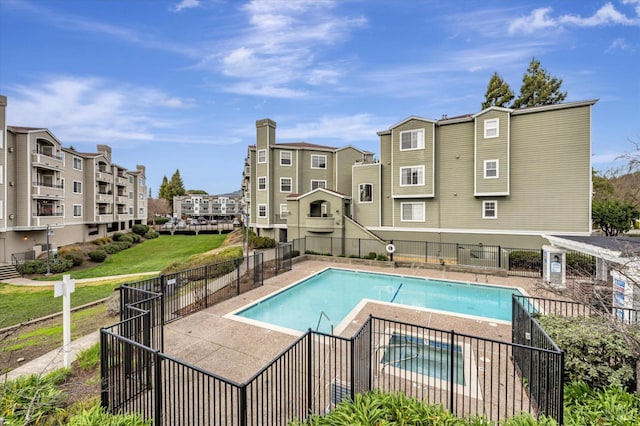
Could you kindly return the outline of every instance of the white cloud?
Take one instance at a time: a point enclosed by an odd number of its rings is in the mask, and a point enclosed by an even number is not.
[[[359,141],[368,140],[377,142],[377,137],[376,132],[381,129],[381,124],[383,121],[369,114],[363,113],[345,116],[324,116],[315,121],[298,123],[295,127],[285,128],[278,128],[278,140],[303,141],[314,143],[323,143],[316,140],[326,140],[328,136],[339,141],[340,145],[349,144],[353,141]],[[341,129],[337,133],[336,129]]]
[[[350,32],[363,26],[366,22],[365,18],[342,16],[333,12],[337,2],[330,0],[292,0],[284,2],[277,0],[252,0],[240,9],[246,14],[249,25],[238,37],[227,41],[228,47],[216,61],[216,55],[204,57],[201,66],[208,66],[213,59],[223,74],[231,78],[241,80],[236,84],[228,85],[225,90],[243,94],[266,95],[277,97],[296,97],[309,92],[305,89],[305,85],[337,84],[342,73],[337,64],[318,64],[318,58],[323,51],[349,37]],[[257,92],[250,93],[245,90],[249,88],[259,88]]]
[[[561,29],[565,26],[590,27],[609,25],[636,25],[639,21],[628,17],[623,13],[619,12],[612,3],[608,2],[595,12],[592,16],[584,17],[578,15],[568,14],[553,17],[551,13],[552,9],[548,7],[534,9],[530,15],[514,19],[509,26],[508,32],[511,34],[530,34],[534,32],[551,28]],[[628,0],[623,2],[625,4],[636,4],[636,14],[640,9],[640,0]]]
[[[200,0],[181,0],[179,3],[171,7],[170,8],[169,10],[176,13],[180,12],[185,9],[195,8],[199,6],[200,6]]]
[[[610,45],[607,49],[606,51],[609,52],[616,50],[628,50],[632,49],[630,45],[623,39],[625,38],[616,38]]]
[[[65,145],[76,142],[106,142],[111,144],[120,141],[145,141],[154,140],[159,129],[169,128],[176,124],[174,119],[166,120],[162,119],[163,111],[167,109],[175,110],[192,106],[193,102],[169,96],[154,89],[115,85],[102,79],[87,77],[57,76],[43,83],[12,87],[9,94],[8,123],[12,125],[49,128]]]

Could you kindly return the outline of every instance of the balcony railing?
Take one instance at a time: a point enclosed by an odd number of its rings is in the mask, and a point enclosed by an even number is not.
[[[111,222],[114,220],[114,216],[113,213],[104,213],[102,212],[96,215],[96,221],[99,222]]]
[[[34,213],[31,219],[31,226],[38,227],[43,227],[47,225],[62,225],[64,221],[63,214],[61,213],[40,214]]]
[[[61,185],[53,184],[45,182],[39,182],[37,181],[32,183],[32,197],[43,198],[51,198],[60,199],[64,197],[64,187]]]
[[[103,172],[96,172],[96,180],[99,181],[111,183],[113,183],[113,176],[111,173]]]
[[[128,179],[127,179],[123,177],[117,176],[116,179],[116,185],[122,186],[126,186],[128,183]]]
[[[96,201],[102,203],[112,203],[114,198],[112,194],[106,193],[97,193],[96,196]]]
[[[307,216],[306,224],[307,229],[311,232],[324,233],[333,232],[335,227],[334,224],[334,217],[329,214],[318,217],[316,216]]]
[[[33,151],[31,160],[34,166],[38,167],[42,167],[60,170],[64,167],[62,157],[51,154],[35,151]]]

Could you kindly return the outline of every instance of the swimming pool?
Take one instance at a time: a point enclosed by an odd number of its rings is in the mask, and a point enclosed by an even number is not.
[[[250,306],[239,309],[230,315],[301,332],[311,329],[329,333],[363,300],[369,300],[410,306],[502,321],[511,321],[512,294],[523,294],[518,289],[491,285],[483,285],[452,281],[421,278],[399,275],[347,270],[335,268],[328,268],[275,294],[262,299]]]

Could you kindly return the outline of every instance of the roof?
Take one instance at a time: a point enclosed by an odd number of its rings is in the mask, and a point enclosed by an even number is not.
[[[576,250],[598,257],[619,263],[627,261],[640,256],[640,238],[629,237],[621,236],[617,237],[597,236],[576,236],[554,235],[544,235],[552,244],[569,249]]]
[[[317,188],[313,190],[306,193],[294,193],[290,194],[285,198],[288,199],[295,199],[297,200],[317,192],[325,192],[331,195],[339,197],[345,199],[350,199],[351,197],[347,195],[343,194],[339,192],[324,188]]]
[[[275,147],[285,147],[300,148],[317,149],[332,150],[334,151],[338,149],[338,148],[315,144],[304,142],[291,142],[289,143],[277,143],[276,142]]]
[[[15,133],[26,133],[34,131],[47,131],[48,129],[40,127],[35,127],[15,126],[7,126],[7,130],[12,132]]]

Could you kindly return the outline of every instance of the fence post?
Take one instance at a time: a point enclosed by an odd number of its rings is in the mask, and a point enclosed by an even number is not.
[[[451,335],[450,342],[450,368],[449,375],[450,373],[449,388],[450,393],[449,396],[449,411],[454,414],[454,361],[455,363],[454,347],[455,331],[451,329],[450,337]]]
[[[235,261],[236,266],[237,278],[237,295],[240,295],[240,272],[239,261],[237,258]]]
[[[361,258],[361,238],[358,238],[358,258]]]
[[[501,257],[502,251],[501,246],[498,246],[498,269],[500,269],[502,268],[502,264],[501,259],[502,261],[502,255]]]
[[[153,351],[154,365],[155,366],[154,373],[155,373],[154,382],[155,386],[152,388],[155,390],[154,399],[155,406],[154,411],[154,424],[158,425],[162,425],[162,416],[163,408],[162,404],[163,400],[162,387],[163,380],[162,379],[162,366],[161,364],[162,360],[158,351]]]
[[[456,264],[460,264],[459,257],[459,243],[456,243],[455,256],[456,254]]]
[[[239,389],[239,408],[238,406],[239,411],[240,425],[242,426],[246,426],[248,421],[247,404],[247,384],[243,384]]]
[[[427,241],[425,241],[425,263],[428,263],[428,250],[429,242]]]
[[[109,358],[108,354],[109,352],[109,345],[107,339],[107,334],[103,327],[100,330],[100,374],[101,378],[100,382],[101,394],[101,406],[106,409],[109,409],[109,384],[107,378],[109,374],[110,366],[108,362]]]
[[[313,349],[312,345],[313,341],[311,328],[309,328],[307,334],[307,411],[309,415],[313,413],[313,383],[312,379],[313,375],[312,370],[312,353]]]
[[[557,372],[558,374],[558,381],[559,393],[558,398],[556,402],[557,410],[558,414],[556,419],[559,425],[564,424],[564,387],[565,353],[562,349],[560,352],[560,365]]]
[[[349,341],[350,347],[350,384],[351,382],[350,391],[350,395],[351,401],[355,401],[355,387],[356,383],[355,378],[355,338],[351,337]]]

